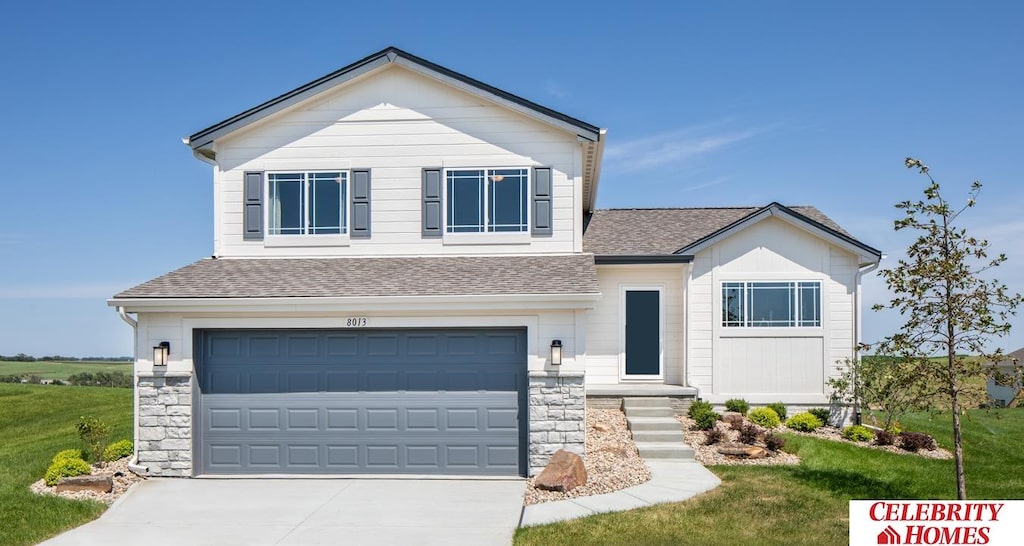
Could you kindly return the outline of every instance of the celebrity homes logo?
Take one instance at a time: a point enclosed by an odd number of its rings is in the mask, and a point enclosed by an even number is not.
[[[1021,544],[1021,537],[1024,532],[1024,501],[850,501],[850,545],[986,545]]]

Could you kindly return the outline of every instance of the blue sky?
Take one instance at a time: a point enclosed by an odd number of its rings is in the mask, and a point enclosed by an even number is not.
[[[977,207],[962,223],[1011,257],[997,274],[1016,291],[1024,291],[1024,186],[1018,160],[1024,145],[1024,7],[1018,3],[906,2],[674,2],[665,4],[574,2],[444,3],[255,2],[159,3],[135,2],[21,2],[6,8],[0,22],[0,111],[3,166],[0,248],[0,354],[131,355],[131,331],[104,302],[111,294],[212,253],[212,183],[209,167],[193,158],[180,138],[391,44],[609,130],[599,207],[762,205],[772,201],[817,206],[866,243],[884,250],[892,264],[910,239],[892,232],[893,202],[919,196],[924,180],[901,166],[906,154],[923,158],[951,198],[962,199],[974,178],[986,184]],[[865,340],[876,340],[898,327],[899,316],[866,312]],[[869,278],[864,285],[868,303],[886,299],[881,281]],[[1024,347],[1024,321],[1018,318],[1006,348]]]

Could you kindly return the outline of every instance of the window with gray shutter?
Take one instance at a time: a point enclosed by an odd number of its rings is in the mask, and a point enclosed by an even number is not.
[[[371,234],[371,207],[370,203],[371,183],[370,170],[352,170],[351,215],[350,238],[369,238]]]
[[[532,208],[533,212],[532,225],[532,235],[537,236],[553,235],[552,219],[552,207],[553,195],[552,174],[550,168],[535,168],[533,174],[533,191]]]
[[[263,226],[263,172],[244,172],[243,201],[243,240],[260,240],[264,239]]]
[[[422,237],[439,237],[443,236],[442,225],[442,182],[441,169],[435,168],[430,168],[422,170]]]

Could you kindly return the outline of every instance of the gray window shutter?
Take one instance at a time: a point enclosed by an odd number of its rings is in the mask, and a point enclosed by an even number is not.
[[[243,202],[243,240],[263,240],[264,236],[263,229],[263,172],[244,172]]]
[[[550,168],[533,168],[532,231],[533,236],[553,235],[552,220],[552,202],[553,192]]]
[[[350,238],[369,238],[371,234],[370,211],[371,207],[370,202],[371,186],[370,170],[352,170],[351,200]]]
[[[422,176],[422,237],[440,237],[444,234],[441,225],[442,217],[442,192],[441,169],[433,168],[423,169]]]

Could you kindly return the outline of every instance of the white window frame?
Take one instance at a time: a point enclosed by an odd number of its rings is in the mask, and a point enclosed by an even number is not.
[[[667,291],[665,284],[621,284],[619,288],[619,311],[618,324],[619,344],[618,365],[619,379],[623,381],[645,383],[643,382],[663,383],[665,374],[666,317],[666,306],[665,296]],[[659,373],[655,375],[646,374],[642,375],[630,375],[626,373],[626,294],[630,291],[657,291],[659,295]]]
[[[518,165],[520,166],[468,166],[464,167],[460,166],[447,167],[442,170],[442,209],[442,240],[444,244],[455,245],[496,244],[529,244],[531,240],[532,221],[531,217],[533,176],[531,167]],[[526,186],[524,190],[526,194],[525,216],[526,220],[525,230],[517,232],[486,231],[490,216],[490,196],[487,172],[498,170],[525,170]],[[483,214],[482,219],[484,231],[480,232],[449,232],[449,205],[448,174],[452,171],[483,171],[484,175],[483,192]]]
[[[825,318],[824,301],[824,283],[819,279],[761,279],[755,280],[736,279],[719,281],[719,303],[717,325],[723,333],[727,332],[773,329],[780,329],[785,331],[802,330],[822,330]],[[751,325],[751,317],[749,290],[753,284],[792,284],[791,304],[795,315],[792,319],[793,325]],[[743,296],[743,316],[739,324],[727,324],[723,315],[726,307],[726,300],[725,295],[726,285],[740,285]],[[817,325],[803,325],[804,320],[801,313],[801,284],[815,284],[818,288]]]
[[[347,168],[333,169],[310,169],[297,168],[289,169],[268,170],[264,172],[264,247],[306,247],[329,246],[345,246],[349,244],[350,238],[351,181],[352,177],[351,169]],[[308,197],[309,180],[308,175],[321,173],[341,173],[343,177],[343,185],[344,197],[341,213],[344,220],[341,234],[271,234],[271,174],[303,174],[305,186],[303,190],[303,203]],[[303,229],[309,229],[310,206],[304,205]]]

